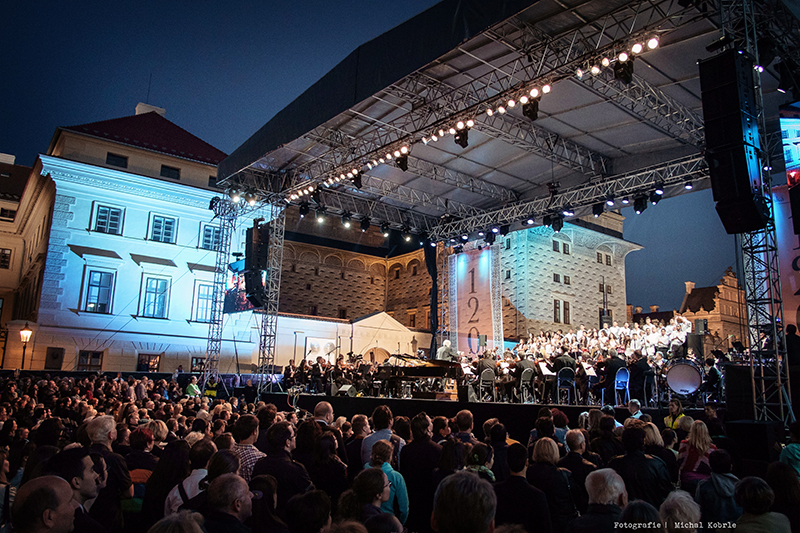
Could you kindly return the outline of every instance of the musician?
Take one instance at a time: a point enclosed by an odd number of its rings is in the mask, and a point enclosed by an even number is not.
[[[618,370],[625,367],[626,363],[624,360],[617,356],[616,352],[610,351],[608,354],[608,359],[605,363],[605,372],[604,381],[600,381],[604,385],[605,393],[605,403],[609,405],[609,401],[614,402],[610,404],[615,406],[617,402],[615,388],[616,377]]]
[[[674,327],[669,336],[670,340],[670,358],[679,358],[684,356],[684,344],[686,341],[686,333],[681,327]]]
[[[491,352],[487,350],[483,352],[483,357],[477,361],[476,374],[478,378],[476,385],[476,391],[480,397],[481,387],[480,382],[482,373],[486,370],[491,370],[496,379],[498,375],[498,368]]]
[[[458,362],[459,359],[458,354],[455,349],[452,348],[450,339],[443,340],[443,345],[438,349],[436,355],[436,359],[448,361],[453,362]]]
[[[516,363],[514,370],[514,376],[516,379],[516,387],[519,392],[521,389],[521,380],[522,374],[525,370],[530,368],[534,370],[534,377],[536,373],[536,365],[535,361],[531,359],[524,354],[520,353],[521,357]]]
[[[554,392],[557,386],[557,376],[559,371],[564,368],[570,368],[574,370],[576,366],[576,361],[566,352],[564,348],[559,348],[553,359],[546,365],[548,369],[554,373],[554,376],[547,376],[544,388],[544,401],[546,402],[551,401]]]
[[[700,392],[711,392],[710,399],[714,401],[719,401],[719,391],[721,383],[721,376],[720,372],[715,365],[715,361],[713,357],[709,357],[705,359],[705,376],[700,388]]]
[[[293,359],[292,358],[284,368],[283,372],[284,376],[284,382],[287,388],[294,386],[296,383],[295,377],[298,370]]]
[[[324,384],[326,369],[326,364],[322,356],[318,356],[315,363],[311,367],[311,371],[310,375],[311,379],[311,390],[316,393],[324,392]]]
[[[632,362],[628,365],[629,375],[629,384],[630,396],[644,403],[644,396],[645,374],[651,369],[646,360],[642,355],[640,351],[635,350],[632,355]]]

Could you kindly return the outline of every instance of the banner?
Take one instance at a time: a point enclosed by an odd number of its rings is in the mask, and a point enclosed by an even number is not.
[[[776,235],[779,254],[779,265],[784,319],[785,325],[800,323],[800,238],[793,231],[792,215],[787,186],[773,187],[773,206],[775,215]]]
[[[458,254],[456,261],[456,285],[458,350],[468,355],[478,355],[486,348],[480,346],[480,340],[482,336],[486,336],[486,347],[490,348],[494,345],[493,332],[491,283],[492,261],[492,251],[489,247],[482,250],[475,249]]]

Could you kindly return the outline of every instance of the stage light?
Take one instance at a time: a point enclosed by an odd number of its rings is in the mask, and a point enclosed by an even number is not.
[[[365,216],[361,219],[360,223],[360,227],[362,232],[365,232],[369,229],[370,225],[370,218],[366,216]]]
[[[382,223],[380,227],[381,232],[385,238],[388,238],[390,234],[390,225],[387,223]]]
[[[346,211],[342,214],[341,218],[341,222],[346,228],[350,228],[351,226],[351,214]]]
[[[534,225],[535,221],[535,219],[533,215],[530,215],[526,220],[526,225],[530,225],[528,226]]]
[[[392,160],[393,157],[391,153],[387,153],[386,156],[385,154],[386,160]]]
[[[551,93],[551,86],[548,84],[547,84],[542,87],[542,93],[544,94],[548,94],[550,91]]]
[[[380,159],[379,157],[379,161],[381,164],[385,163],[385,160],[382,156]]]
[[[539,89],[535,87],[531,89],[529,94],[530,94],[531,97],[536,98],[539,96]]]
[[[621,59],[622,53],[619,61],[614,63],[613,69],[615,78],[621,81],[627,85],[631,83],[633,79],[634,63],[633,58],[627,59],[627,54],[625,62]]]
[[[523,105],[528,103],[529,99],[526,95],[522,95],[519,100],[520,100],[520,103],[523,104]]]
[[[244,197],[245,201],[251,206],[254,206],[257,200],[256,194],[251,190],[249,190],[245,192]]]
[[[438,134],[439,137],[444,137],[445,133],[446,132],[442,129],[439,129]]]
[[[404,145],[400,149],[401,154],[408,154],[409,150],[409,148],[408,147]]]
[[[490,232],[484,237],[484,241],[489,245],[493,244],[494,243],[496,238],[495,234]]]
[[[497,113],[503,114],[507,111],[506,110],[503,106],[499,106],[497,111],[499,112]]]
[[[486,111],[486,113],[488,116],[492,116],[494,113],[493,109],[492,108],[488,108]]]
[[[658,47],[659,45],[659,41],[658,37],[651,37],[653,38],[649,39],[647,43],[648,49],[652,50]]]
[[[555,233],[559,233],[563,227],[564,222],[562,218],[560,217],[556,217],[552,222],[552,226],[551,226]]]
[[[516,103],[515,100],[511,99],[509,99],[507,103],[508,107],[511,108],[515,107]]]
[[[436,141],[438,141],[438,136],[434,134],[431,136],[431,140],[435,142]]]
[[[563,216],[567,217],[571,217],[574,216],[574,212],[572,208],[570,206],[566,206],[563,210],[562,212]]]
[[[522,114],[527,118],[532,121],[538,120],[539,103],[538,99],[535,99],[522,106]]]
[[[452,127],[449,129],[449,133],[452,135],[455,135],[456,133],[456,129]]]
[[[368,162],[367,164],[368,170],[372,170],[373,166],[371,162]],[[427,142],[424,137],[423,140],[424,144],[427,144]]]
[[[432,241],[430,242],[430,246],[435,248],[437,246],[436,242]]]
[[[352,172],[348,172],[347,174],[347,178],[350,179],[351,179],[355,176],[354,175]]]
[[[657,205],[661,198],[661,197],[662,196],[655,192],[654,192],[650,194],[650,201],[654,206]]]
[[[610,59],[606,57],[604,57],[601,61],[602,66],[604,67],[608,67],[610,64]]]
[[[591,74],[596,76],[597,75],[599,74],[601,70],[599,66],[595,65],[593,65],[590,70]]]
[[[466,234],[465,234],[461,236],[461,239],[466,242],[467,241],[469,240],[469,236]]]
[[[468,130],[462,130],[457,133],[454,138],[455,143],[465,149],[468,145]]]
[[[610,207],[614,207],[615,203],[615,201],[613,197],[612,196],[608,196],[606,200],[606,204]]]
[[[474,120],[470,119],[466,122],[467,127],[470,128],[474,127]]]
[[[410,230],[408,227],[403,227],[403,238],[406,242],[410,242],[412,237]]]
[[[630,201],[629,197],[625,197],[622,199],[622,203],[625,205],[627,205],[631,202]]]
[[[641,214],[647,207],[647,200],[645,196],[641,196],[634,199],[634,209],[637,214]]]
[[[485,232],[483,230],[479,230],[481,231],[478,231],[478,235],[479,237],[483,237],[485,236]]]
[[[464,129],[465,125],[463,121],[458,121],[456,125],[456,127],[459,131],[460,130]]]
[[[241,194],[239,190],[235,189],[231,189],[229,195],[231,199],[234,203],[239,203],[241,199]]]
[[[632,47],[631,51],[635,54],[637,54],[641,53],[643,49],[643,45],[640,43],[635,43]]]
[[[597,218],[604,213],[605,208],[605,204],[603,202],[599,202],[599,203],[593,205],[592,210],[594,217]]]
[[[684,187],[685,190],[692,190],[693,188],[693,184],[691,180],[685,182]]]
[[[576,70],[576,76],[579,80],[583,78],[584,74],[584,71],[580,68]]]
[[[395,161],[397,165],[401,170],[406,171],[408,170],[408,155],[403,155],[399,157]]]
[[[393,153],[394,157],[397,158],[401,156],[401,154],[400,150],[395,150]]]
[[[305,201],[300,204],[299,209],[299,214],[301,218],[303,218],[308,214],[310,210],[309,203]]]
[[[498,234],[500,230],[499,226],[492,226],[491,228],[491,232],[494,234]]]
[[[553,216],[551,215],[545,215],[543,218],[543,225],[547,227],[551,227],[552,226]]]
[[[664,189],[662,184],[658,184],[655,189],[654,192],[655,194],[660,196],[664,194]]]
[[[319,207],[316,211],[316,217],[317,223],[321,224],[325,221],[326,213],[326,208],[324,207]]]

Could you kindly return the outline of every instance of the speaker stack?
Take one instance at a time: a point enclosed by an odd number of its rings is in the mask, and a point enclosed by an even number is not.
[[[732,49],[700,62],[699,67],[705,130],[706,156],[709,167],[713,196],[718,214],[728,234],[746,233],[764,229],[770,217],[768,204],[760,192],[761,179],[760,148],[753,72],[754,64],[746,55]]]

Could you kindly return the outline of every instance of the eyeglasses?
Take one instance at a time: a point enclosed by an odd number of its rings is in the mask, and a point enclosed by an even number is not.
[[[393,486],[391,481],[387,481],[387,482],[384,486],[384,488]]]

